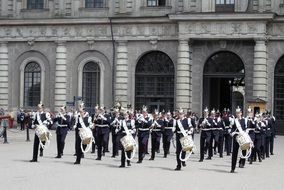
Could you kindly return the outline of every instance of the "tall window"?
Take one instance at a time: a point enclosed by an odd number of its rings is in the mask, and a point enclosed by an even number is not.
[[[43,9],[44,7],[44,0],[27,0],[27,9]]]
[[[235,0],[216,0],[216,4],[215,8],[216,12],[234,12]]]
[[[41,69],[38,63],[34,62],[31,62],[27,64],[24,71],[24,106],[36,106],[40,100],[41,79]]]
[[[147,6],[151,7],[158,6],[166,6],[166,0],[147,0]]]
[[[99,104],[100,84],[100,69],[98,63],[94,62],[91,61],[91,62],[86,63],[83,69],[83,90],[82,94],[83,100],[85,104],[86,108],[92,109],[97,105],[95,104]]]
[[[85,7],[88,8],[100,8],[104,7],[104,1],[106,0],[85,0]]]

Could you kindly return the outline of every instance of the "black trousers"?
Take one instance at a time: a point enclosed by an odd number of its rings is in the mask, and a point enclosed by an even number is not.
[[[225,150],[228,156],[232,151],[232,138],[230,134],[226,134],[224,135],[225,143]]]
[[[269,157],[270,151],[271,150],[269,150],[271,145],[270,144],[271,135],[267,136],[266,135],[265,142],[265,151],[266,157]]]
[[[122,147],[121,158],[121,165],[124,166],[125,166],[126,157],[125,156],[125,152],[123,148]],[[131,152],[133,151],[127,151],[126,153],[128,158],[132,157],[131,156]],[[127,160],[128,165],[130,162],[130,160]]]
[[[218,152],[220,157],[223,157],[224,143],[224,136],[223,132],[220,132],[218,144]]]
[[[273,152],[274,150],[274,140],[275,136],[273,133],[270,138],[270,154],[271,154],[275,153]]]
[[[147,149],[148,142],[149,136],[149,131],[142,131],[144,132],[139,132],[138,135],[138,157],[139,161],[142,161],[146,153]]]
[[[204,160],[204,158],[205,146],[206,146],[209,152],[209,158],[211,154],[212,156],[212,146],[210,147],[211,136],[211,132],[209,131],[201,131],[200,140],[200,160]]]
[[[21,129],[22,130],[26,129],[25,128],[25,123],[23,122],[20,123]]]
[[[63,155],[63,151],[65,146],[65,140],[67,135],[67,131],[66,133],[57,133],[56,138],[57,136],[57,154],[58,156],[62,156]]]
[[[97,139],[96,137],[97,142],[96,143],[98,147],[98,151],[97,156],[100,160],[102,156],[102,151],[104,148],[104,153],[107,149],[107,147],[109,135],[109,131],[107,130],[105,130],[99,127],[97,127],[96,135]]]
[[[260,162],[261,160],[261,135],[259,134],[255,134],[254,145],[253,151],[252,153],[253,157],[251,157],[252,160],[256,160],[257,156]]]
[[[236,134],[234,138],[233,136],[233,150],[232,155],[231,170],[233,171],[235,170],[238,156],[239,149],[239,145],[237,141],[236,140]],[[245,165],[245,161],[247,161],[243,158],[240,158],[239,163],[240,164]],[[242,150],[242,154],[246,155],[244,154],[246,154],[246,150],[244,150],[243,152]]]
[[[97,141],[96,138],[96,132],[95,131],[97,130],[93,129],[92,128],[92,133],[95,140],[95,143],[93,142],[92,143],[92,153],[95,153],[96,145],[96,143],[95,145],[96,141]]]
[[[171,132],[166,132],[166,130],[163,134],[163,135],[162,139],[163,143],[164,157],[168,156],[166,155],[169,154],[170,148],[171,140],[173,136],[173,132],[169,131]]]
[[[38,136],[35,134],[33,148],[33,160],[37,161],[38,155],[38,151],[40,143]],[[43,149],[44,148],[40,147],[40,152],[43,153]],[[45,142],[41,142],[44,144],[45,146]]]
[[[176,141],[176,156],[177,164],[177,168],[181,168],[181,164],[182,162],[179,157],[180,153],[182,152],[181,158],[182,157],[184,159],[186,155],[186,152],[182,151],[182,147],[180,141],[181,135],[177,134]]]
[[[79,163],[81,162],[81,160],[83,153],[81,147],[81,139],[79,135],[79,131],[77,130],[75,130],[75,134],[76,138],[75,140],[76,146],[76,162]],[[83,146],[84,151],[87,145],[83,145]]]
[[[112,156],[115,157],[118,153],[118,149],[117,140],[118,136],[113,130],[112,132]]]
[[[161,132],[152,132],[151,137],[151,158],[155,158],[155,153],[160,146]]]

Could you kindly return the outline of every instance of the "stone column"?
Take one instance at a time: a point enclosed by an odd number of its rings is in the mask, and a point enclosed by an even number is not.
[[[0,108],[2,108],[5,110],[9,109],[8,108],[8,101],[9,97],[8,92],[9,94],[8,83],[8,74],[9,70],[8,65],[9,67],[8,54],[8,47],[6,42],[2,42],[1,44],[0,42]]]
[[[253,97],[256,98],[260,98],[266,101],[267,101],[267,48],[265,40],[256,40],[255,42],[254,53],[254,57],[253,76]]]
[[[180,108],[186,109],[191,108],[191,96],[192,91],[191,78],[191,63],[192,65],[191,56],[191,48],[188,40],[179,40],[178,52],[178,56],[176,78],[176,108]]]
[[[65,43],[66,42],[57,42],[56,55],[55,77],[55,88],[54,105],[55,111],[58,111],[60,107],[61,107],[66,104],[66,98],[67,78],[67,59],[66,61],[67,53]]]
[[[115,85],[115,100],[119,100],[122,104],[122,106],[126,106],[128,102],[127,97],[128,90],[127,92],[128,86],[128,58],[127,41],[118,41],[117,44],[116,66],[116,71],[115,78],[116,76]]]

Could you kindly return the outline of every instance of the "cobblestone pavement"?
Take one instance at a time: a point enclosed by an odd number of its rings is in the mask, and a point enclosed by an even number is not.
[[[264,190],[268,189],[279,190],[284,190],[284,151],[283,147],[284,143],[284,136],[278,136],[275,140],[275,155],[274,155],[260,163],[256,162],[252,165],[246,164],[244,169],[236,167],[236,173],[229,173],[230,167],[231,157],[225,156],[222,159],[215,155],[212,160],[205,160],[201,163],[198,162],[199,158],[199,135],[196,135],[195,141],[198,148],[195,153],[187,162],[187,166],[180,171],[174,171],[176,164],[174,149],[171,149],[171,153],[168,158],[163,158],[161,153],[157,155],[154,161],[149,161],[150,155],[146,155],[145,159],[142,164],[136,164],[137,158],[137,153],[130,168],[117,168],[120,164],[120,156],[115,158],[111,158],[111,153],[107,153],[105,157],[100,161],[95,161],[96,155],[89,153],[86,154],[80,165],[72,165],[75,160],[74,153],[74,131],[70,131],[67,137],[63,159],[55,159],[56,153],[56,137],[53,130],[52,141],[50,147],[44,151],[44,156],[39,158],[39,162],[35,163],[28,162],[32,157],[32,149],[33,145],[34,131],[30,131],[31,141],[25,143],[25,131],[20,131],[16,129],[9,129],[8,134],[8,138],[9,144],[2,144],[3,138],[0,139],[0,184],[1,190],[33,190],[38,189],[42,190],[49,189],[87,190],[85,189],[134,190],[146,189],[151,190],[180,190],[184,189],[193,190],[201,190],[205,189],[212,190],[218,189],[243,190],[251,189]]]

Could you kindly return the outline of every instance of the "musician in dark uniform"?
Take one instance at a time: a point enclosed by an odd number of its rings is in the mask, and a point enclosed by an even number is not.
[[[65,145],[65,141],[67,134],[70,129],[71,117],[66,112],[66,107],[64,106],[62,106],[58,114],[54,120],[54,123],[57,122],[56,134],[57,142],[57,156],[54,158],[60,158],[63,156],[63,152]]]
[[[173,137],[173,127],[176,127],[176,120],[173,118],[172,117],[170,112],[167,112],[166,116],[164,120],[163,137],[163,146],[164,154],[164,158],[166,158],[169,153],[170,149],[170,144]]]
[[[267,132],[267,123],[265,117],[266,119],[266,114],[264,113],[262,113],[262,122],[265,124],[262,126],[261,137],[261,154],[263,161],[265,158],[265,149],[266,145],[265,147]]]
[[[138,159],[137,163],[142,163],[142,162],[147,150],[147,147],[149,136],[150,131],[149,131],[152,124],[152,119],[150,119],[149,115],[148,117],[147,108],[143,106],[142,113],[137,119],[138,123],[137,128],[138,126]]]
[[[251,108],[249,107],[247,111],[247,117],[245,118],[246,130],[246,131],[249,135],[253,143],[255,140],[255,120],[254,122],[253,112]],[[251,164],[252,164],[253,159],[255,151],[255,147],[253,147],[252,150],[252,152],[248,160],[250,165]]]
[[[221,158],[223,157],[223,153],[224,137],[224,132],[225,128],[223,124],[223,119],[222,121],[221,115],[219,111],[220,110],[217,110],[216,115],[216,120],[217,124],[216,128],[218,131],[219,138],[218,139],[218,143],[217,145],[216,143],[214,148],[218,148],[219,157]]]
[[[85,112],[84,105],[84,103],[81,103],[79,107],[79,111],[75,116],[75,130],[76,140],[75,138],[76,146],[76,162],[75,160],[74,164],[80,164],[83,153],[81,147],[81,140],[82,142],[80,135],[79,137],[79,132],[80,128],[85,127],[93,128],[92,118],[90,117],[88,112]],[[86,147],[86,145],[83,145],[83,149],[87,148]]]
[[[274,144],[274,140],[276,131],[275,130],[275,120],[276,120],[274,116],[272,114],[271,116],[271,111],[268,111],[268,118],[270,125],[271,130],[270,143],[270,154],[273,155],[274,153],[273,154]]]
[[[114,109],[111,117],[110,124],[110,128],[112,136],[112,156],[110,157],[115,158],[116,155],[118,155],[118,146],[117,142],[118,143],[117,139],[118,137],[117,130],[119,127],[119,111],[118,109]]]
[[[212,111],[211,110],[211,114],[210,118],[211,117],[213,121],[213,125],[211,129],[211,136],[212,134],[211,139],[210,146],[209,146],[209,158],[213,157],[213,152],[213,151],[210,151],[214,146],[214,153],[215,154],[217,154],[217,151],[216,150],[219,145],[219,133],[218,120],[218,116],[217,118],[216,114],[214,107]],[[213,147],[213,140],[214,141],[214,145]],[[211,152],[212,152],[211,155],[210,152]]]
[[[121,114],[121,117],[119,117],[119,123],[120,121],[119,127],[120,128],[115,130],[118,130],[118,135],[120,147],[122,151],[121,154],[121,165],[118,167],[125,167],[125,159],[126,161],[125,151],[122,145],[121,144],[120,139],[124,137],[127,133],[125,130],[125,129],[129,131],[129,132],[133,137],[134,138],[136,130],[135,125],[135,120],[130,118],[130,115],[126,112],[123,111]],[[133,151],[127,151],[126,153],[128,158],[132,157],[131,156],[131,152]],[[130,160],[127,160],[127,166],[131,166]]]
[[[158,111],[155,111],[154,116],[153,122],[151,126],[151,146],[152,144],[151,151],[151,158],[148,160],[154,160],[155,156],[156,149],[157,150],[160,146],[160,140],[162,136],[162,130],[164,123],[164,117],[162,113],[158,113]]]
[[[208,110],[209,109],[205,108],[203,114],[204,117],[199,119],[199,121],[198,126],[199,126],[201,130],[200,141],[200,158],[199,162],[203,162],[204,159],[205,145],[209,148],[208,150],[211,151],[207,159],[211,159],[210,155],[212,155],[212,148],[210,149],[211,134],[211,128],[213,125],[213,119],[207,116],[209,115]]]
[[[268,159],[270,157],[270,153],[269,155],[270,150],[269,150],[271,146],[270,143],[271,142],[272,130],[273,121],[270,117],[269,115],[269,111],[267,109],[266,114],[265,120],[266,128],[265,144],[265,155]]]
[[[230,135],[232,128],[232,126],[234,123],[233,117],[230,115],[230,111],[225,108],[223,112],[222,121],[223,121],[224,131],[225,148],[225,150],[227,154],[227,156],[230,156],[232,149],[232,136]]]
[[[44,125],[49,126],[47,125],[52,124],[52,120],[49,113],[45,113],[43,110],[44,106],[40,101],[40,104],[38,104],[38,109],[34,116],[33,127],[33,128],[38,126],[36,125]],[[38,160],[38,151],[40,143],[39,137],[35,134],[33,148],[33,159],[29,161],[32,162],[37,162]],[[40,156],[43,156],[43,149],[44,148],[40,147]],[[45,145],[45,142],[42,142],[43,145]]]
[[[262,120],[260,114],[256,113],[255,116],[255,136],[253,152],[253,161],[256,161],[257,157],[258,157],[259,162],[262,162],[261,147],[262,140],[262,136],[261,134],[263,129],[263,125],[264,127],[265,125]]]
[[[110,122],[110,118],[111,119],[109,114],[105,113],[105,111],[103,107],[101,107],[98,114],[94,119],[95,126],[96,130],[96,138],[98,149],[97,156],[96,160],[101,160],[102,154],[103,149],[104,149],[104,153],[107,149],[107,146],[110,130],[109,126]]]
[[[175,129],[174,127],[173,129],[176,134],[176,153],[177,167],[174,169],[177,171],[181,170],[181,166],[185,167],[186,165],[187,164],[183,161],[181,161],[179,157],[181,152],[182,152],[182,158],[185,158],[186,152],[182,151],[182,146],[180,140],[180,139],[186,135],[192,135],[193,131],[193,128],[191,124],[191,120],[190,118],[186,118],[184,112],[181,108],[178,112],[178,117],[177,121]]]
[[[232,158],[231,169],[231,173],[234,173],[235,171],[237,160],[239,149],[239,145],[237,141],[236,140],[236,136],[237,136],[236,132],[240,132],[240,129],[239,131],[238,127],[242,127],[241,128],[244,132],[246,129],[245,119],[242,117],[242,113],[240,108],[238,107],[236,110],[236,117],[234,123],[233,127],[232,125],[232,130],[231,134],[233,137],[233,147]],[[240,158],[239,165],[240,168],[243,168],[245,164],[245,160],[244,158]],[[241,126],[238,126],[239,125]]]

